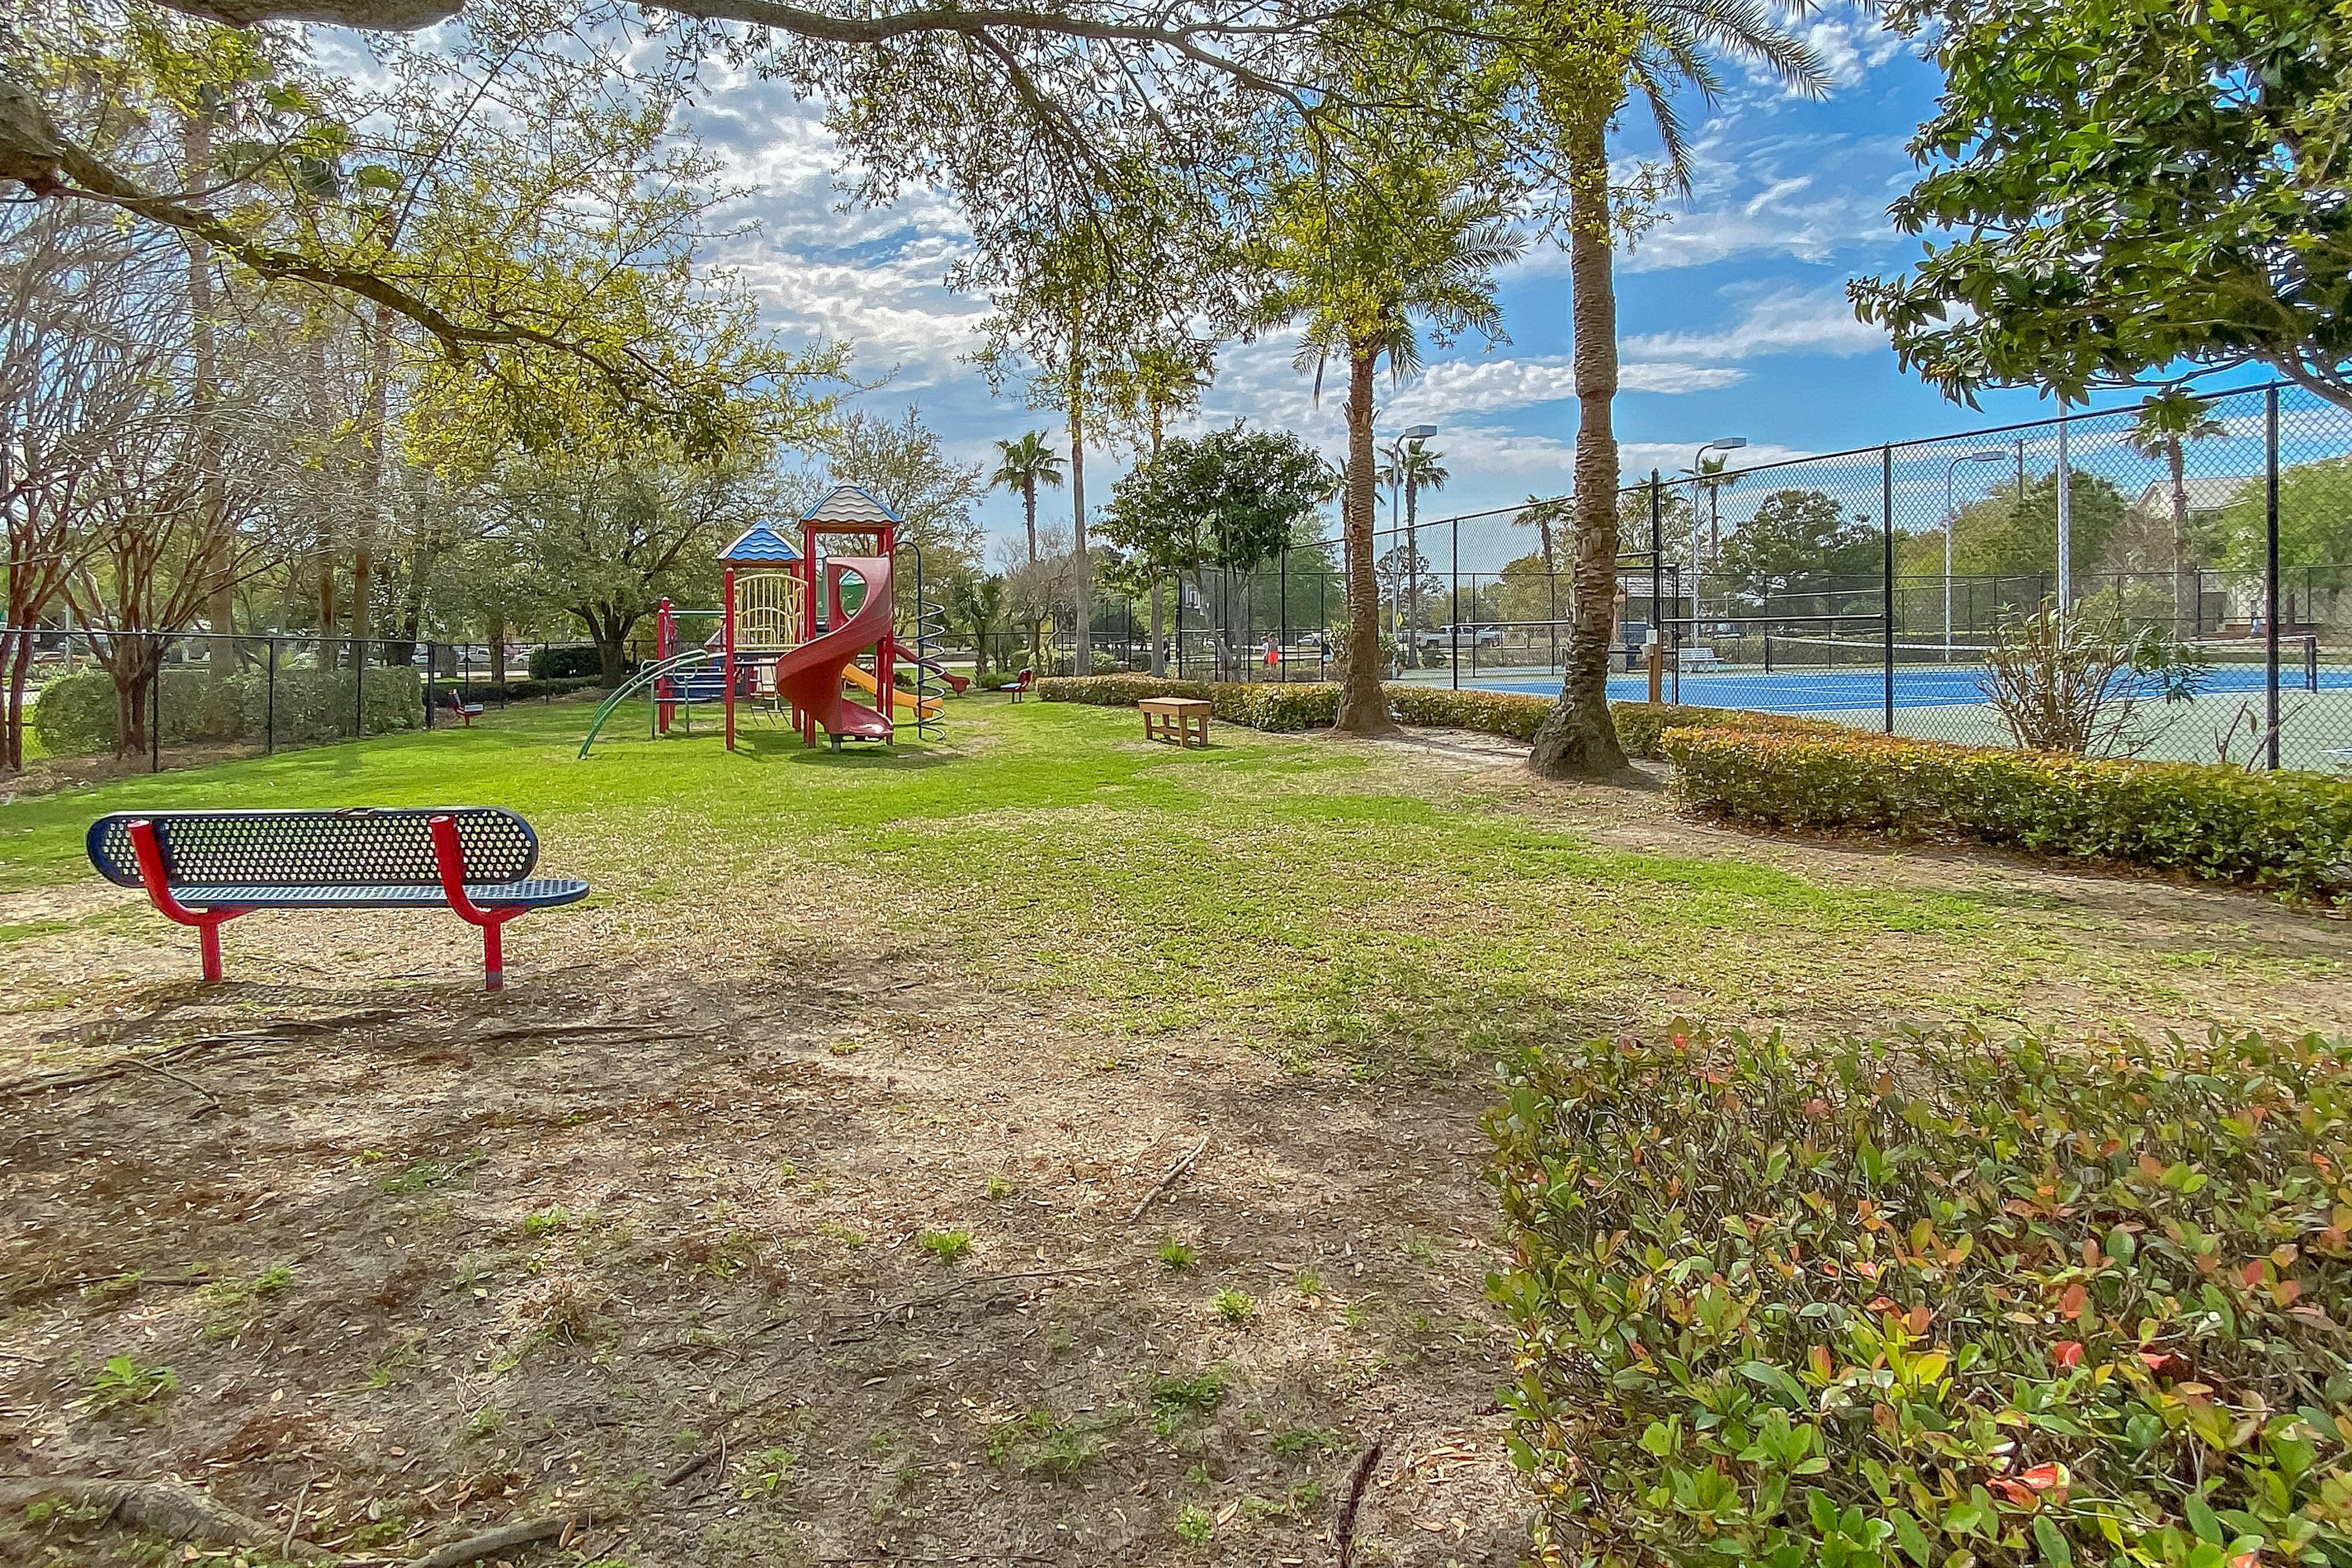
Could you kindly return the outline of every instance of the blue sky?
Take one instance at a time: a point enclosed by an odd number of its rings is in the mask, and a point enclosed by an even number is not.
[[[1905,267],[1920,247],[1894,229],[1885,210],[1913,175],[1904,143],[1935,102],[1937,73],[1862,9],[1834,8],[1819,14],[1807,31],[1837,78],[1827,100],[1804,100],[1763,79],[1739,79],[1717,107],[1686,106],[1697,162],[1694,191],[1622,258],[1619,283],[1624,385],[1615,415],[1628,475],[1686,465],[1696,445],[1720,436],[1747,437],[1754,461],[2040,416],[2055,409],[2030,391],[1989,394],[1973,412],[1902,373],[1883,337],[1854,321],[1843,291],[1849,277]],[[1036,426],[1064,438],[1055,418],[993,395],[967,363],[984,303],[948,292],[941,281],[963,241],[951,205],[919,192],[882,209],[843,211],[832,177],[838,157],[813,110],[757,82],[739,80],[705,94],[694,122],[755,193],[742,205],[760,231],[726,249],[777,327],[852,339],[861,375],[890,379],[860,401],[893,410],[913,402],[961,458],[986,459],[992,439]],[[1463,512],[1565,489],[1577,416],[1569,380],[1565,255],[1548,247],[1531,253],[1502,279],[1508,342],[1435,351],[1420,378],[1384,389],[1383,428],[1428,420],[1454,479],[1424,512]],[[1281,338],[1225,351],[1203,417],[1290,427],[1339,452],[1337,405],[1313,405],[1308,383],[1290,367],[1291,342]],[[992,536],[1018,531],[1018,501],[998,493],[982,510]],[[1089,454],[1089,500],[1100,500],[1122,464],[1115,454]],[[1653,147],[1646,126],[1630,118],[1617,145],[1629,160]]]

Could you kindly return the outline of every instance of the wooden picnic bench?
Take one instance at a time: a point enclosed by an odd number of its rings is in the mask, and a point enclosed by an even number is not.
[[[1182,747],[1208,745],[1208,725],[1213,705],[1207,700],[1172,697],[1142,698],[1137,705],[1143,714],[1146,739],[1171,741]]]
[[[490,807],[362,808],[119,813],[94,821],[87,836],[87,852],[97,871],[120,886],[142,888],[167,920],[199,928],[204,980],[222,979],[219,925],[257,909],[447,908],[483,931],[486,987],[502,986],[502,925],[530,910],[575,902],[590,890],[584,880],[532,877],[540,844],[530,826],[514,812]]]

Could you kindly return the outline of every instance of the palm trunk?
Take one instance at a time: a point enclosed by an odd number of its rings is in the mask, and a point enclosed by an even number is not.
[[[1572,292],[1573,373],[1580,416],[1575,452],[1575,526],[1570,640],[1561,694],[1535,737],[1529,766],[1542,776],[1605,779],[1623,774],[1629,767],[1614,728],[1607,700],[1607,669],[1616,579],[1619,454],[1611,416],[1619,377],[1604,121],[1597,118],[1576,132],[1570,145],[1571,184],[1570,280]]]
[[[1034,474],[1024,479],[1023,488],[1024,502],[1027,542],[1027,562],[1033,567],[1038,561],[1036,518],[1036,480]]]
[[[1156,678],[1164,677],[1166,670],[1162,592],[1162,583],[1155,577],[1150,588],[1150,674]]]
[[[1349,617],[1346,665],[1334,725],[1335,731],[1360,734],[1381,734],[1395,729],[1381,687],[1378,625],[1379,592],[1373,560],[1372,518],[1374,496],[1373,401],[1377,350],[1350,344],[1347,414],[1349,453],[1343,507],[1344,568]]]
[[[2173,569],[2176,596],[2175,639],[2188,642],[2197,635],[2199,576],[2190,567],[2189,511],[2185,486],[2185,455],[2183,443],[2177,438],[2167,443],[2173,517]]]

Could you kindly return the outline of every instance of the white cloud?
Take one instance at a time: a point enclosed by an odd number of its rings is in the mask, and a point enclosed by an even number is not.
[[[1719,331],[1643,334],[1624,341],[1624,353],[1706,363],[1741,360],[1766,354],[1797,353],[1849,357],[1875,352],[1887,344],[1884,331],[1857,320],[1842,292],[1803,292],[1783,289],[1751,301],[1739,320]]]

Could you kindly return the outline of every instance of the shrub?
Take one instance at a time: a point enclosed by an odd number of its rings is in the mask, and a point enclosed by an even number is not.
[[[47,681],[33,706],[32,724],[44,750],[52,756],[84,755],[114,751],[120,733],[118,695],[111,677],[101,668],[90,668]],[[149,700],[160,700],[160,741],[166,746],[198,741],[234,741],[245,730],[239,694],[246,673],[218,680],[208,668],[168,666],[159,672],[160,691]]]
[[[2352,780],[2298,771],[2261,775],[2216,765],[2147,763],[1958,746],[1847,731],[1832,733],[1680,729],[1668,731],[1661,745],[1675,765],[1673,790],[1679,802],[1706,814],[1765,826],[1864,830],[1911,837],[1951,836],[2060,857],[2101,858],[2259,886],[2328,901],[2352,893]]]
[[[1089,677],[1045,677],[1036,681],[1036,693],[1044,700],[1101,706],[1129,706],[1146,698],[1166,696],[1213,699],[1213,682],[1152,677],[1147,674],[1107,674]]]
[[[2205,1045],[2118,1043],[2068,1052],[2031,1037],[1999,1046],[1977,1035],[1795,1048],[1779,1039],[1678,1034],[1533,1050],[1503,1065],[1507,1101],[1486,1119],[1515,1260],[1490,1282],[1517,1342],[1509,1451],[1537,1489],[1536,1558],[1544,1563],[1978,1564],[2346,1563],[2352,1560],[2352,1370],[2344,1325],[2352,1320],[2352,1185],[2344,1169],[2352,1043],[2216,1037]]]
[[[1683,729],[1733,729],[1783,733],[1848,735],[1858,732],[1850,727],[1801,716],[1685,705],[1618,702],[1612,704],[1612,718],[1622,746],[1629,757],[1657,761],[1665,756],[1661,744],[1668,731]]]
[[[1529,742],[1552,705],[1551,699],[1538,696],[1399,684],[1385,687],[1391,711],[1399,722],[1409,725],[1450,728],[1500,735]]]
[[[602,664],[600,652],[593,644],[544,646],[533,648],[529,658],[529,674],[535,682],[587,678],[602,679]]]
[[[267,671],[247,671],[236,679],[243,695],[245,733],[258,740],[269,726],[278,745],[350,737],[354,716],[353,676],[351,671],[281,668],[276,675],[274,700]],[[418,729],[423,725],[423,689],[420,670],[411,668],[367,668],[359,698],[364,734]]]
[[[436,700],[446,703],[448,691],[457,691],[471,700],[486,702],[531,700],[566,694],[595,686],[600,677],[587,676],[542,680],[535,679],[511,680],[502,685],[488,681],[461,682],[444,679],[437,681],[435,689]]]

